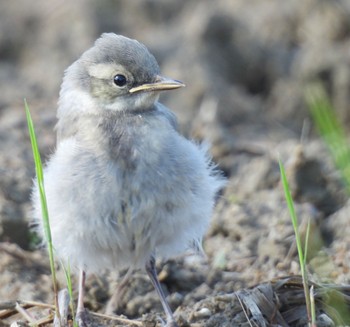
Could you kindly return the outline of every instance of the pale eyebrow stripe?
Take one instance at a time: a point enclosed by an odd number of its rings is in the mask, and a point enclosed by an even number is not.
[[[98,63],[100,64],[95,64],[88,67],[88,72],[91,77],[94,77],[100,79],[106,79],[110,78],[116,73],[118,73],[125,74],[122,66],[112,63]]]

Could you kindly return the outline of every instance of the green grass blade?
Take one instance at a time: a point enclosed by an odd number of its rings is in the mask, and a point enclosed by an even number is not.
[[[41,158],[37,143],[34,126],[31,116],[29,108],[26,100],[24,100],[27,121],[30,138],[35,165],[38,187],[40,196],[42,213],[44,230],[45,236],[48,246],[48,251],[52,278],[54,293],[56,314],[59,319],[58,297],[57,282],[54,260],[53,247],[49,220],[49,216],[44,185],[44,178]]]
[[[348,192],[350,195],[350,149],[344,129],[337,118],[337,117],[328,97],[323,87],[320,83],[314,83],[307,88],[305,94],[306,101],[313,119],[320,134],[324,140],[328,147],[336,166],[342,175],[344,181]]]
[[[310,289],[310,293],[311,307],[311,326],[313,327],[317,327],[316,320],[316,310],[315,301],[314,290],[314,286],[312,285]]]
[[[300,261],[300,265],[304,265],[304,257],[302,247],[302,245],[298,228],[298,220],[295,212],[293,200],[291,195],[290,190],[285,171],[284,167],[281,161],[279,161],[280,172],[285,196],[290,215],[291,217],[292,223],[296,238],[297,248]]]
[[[49,219],[46,197],[44,186],[44,178],[43,174],[42,163],[37,143],[33,122],[31,117],[29,108],[25,99],[25,107],[28,126],[34,160],[38,186],[40,195],[42,212],[44,229],[46,240],[49,245],[52,245],[52,240],[49,222]]]
[[[307,227],[305,239],[304,256],[303,261],[304,259],[304,265],[306,265],[308,252],[309,241],[310,231],[310,227],[311,223],[309,218],[307,225]]]
[[[323,86],[319,81],[308,86],[305,93],[305,98],[312,117],[319,133],[329,150],[333,160],[343,179],[348,194],[350,194],[350,146],[344,128],[338,118],[327,94]],[[349,325],[350,320],[349,311],[346,305],[346,301],[342,295],[335,292],[336,291],[329,290],[326,299],[327,304],[325,310],[332,318],[336,323],[336,325]]]
[[[70,307],[73,319],[73,325],[74,327],[78,327],[78,325],[75,319],[75,310],[73,298],[73,289],[71,277],[71,272],[69,260],[66,267],[62,261],[61,260],[61,265],[63,268],[64,272],[69,295],[70,299]]]
[[[299,226],[297,216],[295,211],[294,204],[291,194],[289,186],[284,167],[281,161],[279,159],[279,164],[282,183],[287,204],[292,222],[293,227],[295,235],[301,272],[303,283],[306,304],[308,316],[309,321],[311,321],[312,316],[310,295],[309,288],[308,278],[302,246],[302,244],[298,227]]]

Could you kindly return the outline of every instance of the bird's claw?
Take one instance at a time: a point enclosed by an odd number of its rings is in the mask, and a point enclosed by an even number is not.
[[[89,326],[88,321],[89,321],[89,317],[88,312],[84,309],[78,312],[77,313],[76,318],[76,322],[79,327],[87,327]]]
[[[162,318],[160,318],[160,322],[162,327],[178,327],[178,325],[174,319],[169,319],[165,322]]]

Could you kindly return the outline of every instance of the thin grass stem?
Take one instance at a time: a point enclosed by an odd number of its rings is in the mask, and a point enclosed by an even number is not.
[[[48,250],[50,265],[52,280],[53,284],[55,307],[56,311],[56,315],[60,322],[60,316],[58,302],[58,291],[56,273],[54,259],[53,247],[51,233],[48,210],[45,191],[44,184],[44,177],[43,172],[42,163],[35,133],[34,125],[31,116],[30,112],[29,107],[26,100],[24,100],[27,121],[30,138],[35,165],[38,187],[40,196],[43,224],[45,237],[48,245]]]
[[[338,119],[323,86],[319,83],[314,83],[307,88],[305,94],[305,98],[314,122],[321,136],[328,147],[334,162],[341,174],[348,192],[350,195],[350,150],[345,131]]]
[[[311,326],[313,327],[317,327],[316,322],[316,310],[315,301],[314,290],[314,286],[312,285],[310,289],[311,311]]]
[[[306,266],[308,251],[310,231],[310,227],[311,223],[310,224],[310,219],[308,219],[307,227],[306,232],[305,240],[304,257],[304,265]]]
[[[73,325],[74,327],[78,327],[77,323],[75,319],[75,309],[73,297],[73,288],[72,284],[71,275],[70,264],[68,260],[67,265],[66,267],[63,262],[61,262],[64,272],[69,295],[70,299],[69,305],[70,307],[73,319]]]
[[[293,227],[295,235],[301,272],[303,283],[305,298],[308,317],[309,322],[311,322],[311,306],[309,289],[309,285],[305,262],[300,235],[298,228],[298,219],[295,210],[294,205],[289,186],[284,167],[281,161],[279,159],[279,164],[282,183],[287,204],[292,222]]]

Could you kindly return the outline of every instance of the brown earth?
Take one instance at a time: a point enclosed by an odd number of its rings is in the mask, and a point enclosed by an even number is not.
[[[43,156],[47,158],[55,147],[54,125],[59,88],[64,69],[80,55],[102,32],[114,32],[138,39],[146,44],[159,61],[164,75],[183,80],[187,86],[184,90],[164,95],[161,101],[177,113],[182,132],[190,138],[210,140],[214,159],[230,181],[219,198],[211,226],[204,243],[207,260],[187,254],[158,264],[159,276],[180,326],[303,326],[307,324],[303,291],[300,280],[292,277],[300,273],[294,236],[280,181],[278,159],[285,163],[303,234],[310,219],[311,227],[308,267],[315,289],[318,326],[350,325],[348,302],[348,287],[350,276],[349,203],[339,172],[335,169],[327,149],[315,131],[304,100],[304,90],[315,79],[323,83],[343,125],[350,131],[350,2],[345,0],[333,1],[222,0],[214,1],[177,0],[111,1],[19,1],[0,2],[0,150],[0,308],[13,308],[14,300],[54,303],[46,250],[35,248],[35,238],[28,227],[30,216],[30,193],[34,169],[22,98],[28,99]],[[135,272],[117,309],[117,314],[142,322],[144,326],[155,326],[163,315],[161,306],[149,281],[143,272]],[[86,303],[91,312],[103,312],[118,280],[116,273],[106,273],[88,278]],[[0,326],[8,326],[11,320],[25,320],[22,314],[15,317],[9,309],[6,320],[4,311],[0,311]],[[130,322],[113,321],[95,318],[93,325],[130,326]],[[34,315],[46,316],[49,309],[36,306]],[[64,287],[63,273],[58,265],[59,284]],[[327,293],[322,286],[325,282],[333,285]],[[333,312],[339,310],[340,318]]]

